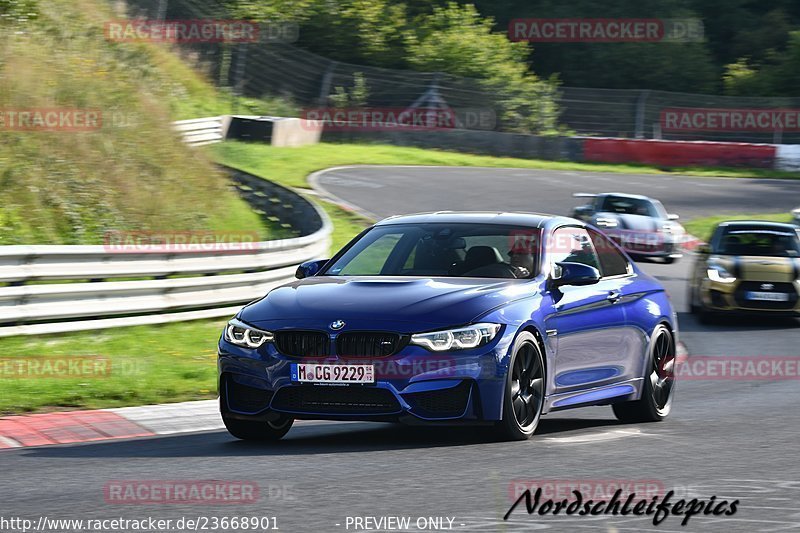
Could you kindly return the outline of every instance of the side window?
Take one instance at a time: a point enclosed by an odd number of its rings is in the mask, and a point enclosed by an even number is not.
[[[598,232],[590,229],[589,232],[599,259],[601,267],[601,274],[605,277],[630,274],[630,266],[626,257],[604,236]]]
[[[551,264],[562,262],[573,262],[585,264],[601,270],[599,261],[591,239],[586,230],[582,228],[572,227],[563,227],[554,231],[552,240],[549,246],[549,253],[551,260]]]

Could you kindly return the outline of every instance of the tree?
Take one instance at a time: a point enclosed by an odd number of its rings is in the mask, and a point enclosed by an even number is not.
[[[731,64],[727,65],[724,77],[724,86],[726,94],[741,96],[796,96],[800,87],[800,31],[794,31],[789,34],[789,40],[786,50],[780,52],[772,50],[761,64],[757,65],[749,58],[742,58]]]
[[[705,42],[665,42],[643,43],[556,42],[552,43],[533,43],[535,54],[531,68],[541,75],[557,74],[565,86],[625,89],[657,89],[690,92],[714,92],[718,90],[720,68],[715,66]],[[519,2],[512,2],[518,9],[513,13],[504,12],[509,19],[530,18],[673,19],[698,18],[687,0],[618,0],[614,2],[598,2],[594,0],[534,0],[524,5]],[[507,29],[509,20],[505,20],[503,29]]]
[[[404,4],[388,0],[340,0],[333,2],[322,0],[315,0],[310,7],[305,20],[300,25],[300,39],[298,43],[302,47],[330,58],[346,62],[388,67],[404,67],[404,57],[403,34],[407,26],[407,18]]]
[[[486,92],[486,98],[493,102],[498,112],[498,118],[504,129],[512,131],[530,131],[546,133],[555,131],[557,115],[555,100],[557,86],[555,80],[542,81],[528,70],[527,58],[529,51],[526,43],[513,43],[503,34],[492,32],[494,21],[490,18],[483,18],[472,4],[461,6],[452,2],[443,7],[436,7],[431,15],[421,17],[419,26],[407,33],[406,42],[408,64],[417,70],[440,72],[475,79],[481,89]]]

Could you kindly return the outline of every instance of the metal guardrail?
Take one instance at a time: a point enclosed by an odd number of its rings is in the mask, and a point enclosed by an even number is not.
[[[327,257],[332,229],[330,221],[321,209],[291,190],[238,170],[225,167],[250,204],[264,216],[279,220],[290,237],[213,251],[142,251],[116,250],[113,246],[93,245],[66,246],[46,245],[0,247],[0,281],[9,285],[0,288],[0,336],[39,334],[154,323],[231,315],[243,304],[258,298],[272,288],[291,280],[298,262]],[[153,278],[135,281],[119,280],[132,277]],[[170,278],[173,274],[185,277]]]
[[[184,141],[191,146],[200,146],[224,141],[226,125],[224,116],[216,116],[210,117],[177,121],[173,123],[174,129],[180,133]]]

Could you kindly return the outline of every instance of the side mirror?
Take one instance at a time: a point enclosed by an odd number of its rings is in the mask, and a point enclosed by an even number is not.
[[[668,220],[675,221],[680,219],[678,218],[680,218],[678,214],[668,214],[667,217]]]
[[[552,280],[555,287],[568,285],[577,286],[582,286],[595,284],[599,282],[601,278],[600,272],[595,268],[581,263],[569,262],[560,262],[555,264],[560,268],[560,275]]]
[[[307,261],[299,265],[295,273],[295,277],[298,279],[302,279],[316,275],[329,260],[330,259],[324,259],[322,260],[315,260]]]

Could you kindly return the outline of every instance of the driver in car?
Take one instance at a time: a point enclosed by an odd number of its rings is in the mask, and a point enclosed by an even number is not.
[[[532,252],[524,249],[516,248],[509,251],[510,261],[510,265],[515,269],[515,277],[519,279],[522,278],[529,278],[533,270],[533,266],[534,258]]]

